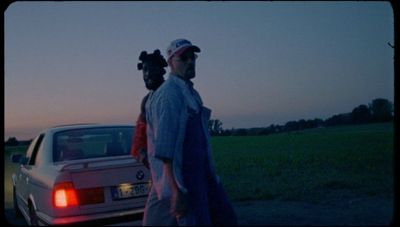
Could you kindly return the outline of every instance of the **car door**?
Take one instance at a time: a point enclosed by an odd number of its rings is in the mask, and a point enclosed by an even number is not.
[[[22,198],[25,205],[23,209],[27,209],[28,201],[29,194],[31,193],[31,184],[30,186],[31,178],[31,171],[33,171],[33,167],[35,164],[38,148],[39,148],[45,134],[41,134],[33,140],[27,151],[25,159],[26,161],[22,163],[21,163],[19,176],[18,177],[17,189],[20,193],[19,194]]]

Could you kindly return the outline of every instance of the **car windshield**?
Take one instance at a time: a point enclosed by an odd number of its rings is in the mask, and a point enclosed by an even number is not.
[[[105,127],[103,128],[77,129],[58,132],[54,134],[53,159],[54,162],[69,160],[73,160],[103,157],[125,155],[130,153],[132,139],[133,127]]]

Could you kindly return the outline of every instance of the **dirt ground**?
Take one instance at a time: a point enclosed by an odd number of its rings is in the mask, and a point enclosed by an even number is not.
[[[348,200],[315,204],[311,203],[291,201],[270,200],[266,201],[252,201],[235,203],[235,207],[238,217],[239,225],[252,225],[275,226],[279,225],[284,226],[341,226],[345,225],[349,226],[376,225],[380,226],[385,225],[390,225],[392,221],[394,205],[392,200],[376,197],[361,197]]]
[[[344,198],[337,198],[318,203],[311,203],[295,201],[270,200],[260,201],[251,201],[237,202],[233,203],[238,217],[238,225],[280,226],[341,226],[345,225],[350,226],[355,226],[372,225],[376,226],[391,225],[394,207],[393,199],[384,198],[376,196]],[[7,203],[5,214],[7,219],[10,224],[19,225],[26,225],[22,218],[15,219],[11,207]],[[129,223],[130,226],[141,225],[142,222],[138,221],[133,223]]]

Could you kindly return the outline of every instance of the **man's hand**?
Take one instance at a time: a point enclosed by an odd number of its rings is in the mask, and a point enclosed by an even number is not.
[[[179,218],[184,215],[188,207],[187,206],[188,200],[187,195],[178,190],[177,190],[175,191],[174,191],[172,196],[171,199],[171,208],[170,212],[175,216],[178,218]]]
[[[172,194],[170,202],[171,202],[170,210],[171,214],[172,214],[178,218],[179,218],[184,215],[187,209],[188,205],[188,200],[187,195],[181,192],[178,187],[177,184],[174,179],[172,167],[172,163],[171,161],[166,159],[167,160],[164,160],[163,170],[169,182],[170,187],[171,187]]]

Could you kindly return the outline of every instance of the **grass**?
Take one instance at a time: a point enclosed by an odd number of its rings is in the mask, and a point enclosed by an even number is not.
[[[370,196],[375,195],[393,197],[393,124],[389,123],[352,126],[345,126],[307,130],[300,132],[275,134],[266,136],[230,137],[212,137],[213,153],[218,172],[229,196],[234,201],[271,199],[298,200],[317,202],[324,199],[331,191],[344,190],[360,195]],[[19,167],[10,162],[10,154],[24,152],[28,147],[5,147],[5,204],[12,205],[11,173]]]
[[[232,200],[256,200],[277,198],[287,200],[305,200],[315,202],[324,199],[328,192],[334,190],[346,190],[359,195],[373,195],[392,196],[393,192],[393,124],[384,123],[354,126],[345,126],[316,129],[293,133],[284,133],[265,136],[241,137],[213,137],[214,157],[218,172],[221,177],[227,192]]]
[[[12,182],[11,178],[13,173],[18,169],[19,165],[12,163],[10,158],[12,154],[16,154],[20,153],[21,154],[25,154],[26,150],[27,150],[28,146],[17,146],[15,147],[5,147],[4,154],[4,187],[4,196],[5,208],[11,208],[12,204]]]

